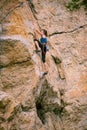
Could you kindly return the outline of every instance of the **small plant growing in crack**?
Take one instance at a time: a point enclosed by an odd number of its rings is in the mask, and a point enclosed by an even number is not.
[[[71,11],[80,9],[81,6],[83,6],[86,11],[87,9],[87,0],[71,0],[66,7]]]

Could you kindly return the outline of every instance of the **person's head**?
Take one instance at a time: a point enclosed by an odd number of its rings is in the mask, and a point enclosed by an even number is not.
[[[48,36],[47,31],[48,30],[42,29],[43,34],[46,36]]]

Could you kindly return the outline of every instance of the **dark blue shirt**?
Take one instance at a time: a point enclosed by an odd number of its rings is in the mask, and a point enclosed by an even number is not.
[[[47,38],[43,38],[43,36],[40,40],[41,43],[47,43]]]

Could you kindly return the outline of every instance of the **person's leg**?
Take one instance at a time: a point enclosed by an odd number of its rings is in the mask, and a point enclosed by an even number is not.
[[[42,66],[44,74],[42,75],[46,75],[48,73],[48,69],[46,61],[46,50],[44,53],[42,50],[42,58],[43,66]]]
[[[37,52],[39,50],[40,52],[40,48],[41,49],[39,40],[35,39],[34,38],[35,48]]]

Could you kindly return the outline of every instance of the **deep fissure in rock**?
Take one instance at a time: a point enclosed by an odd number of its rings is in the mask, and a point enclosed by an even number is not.
[[[35,9],[35,7],[32,1],[33,0],[27,0],[29,4],[29,6],[33,15],[36,20],[37,20],[37,18],[35,14],[37,13]]]
[[[19,4],[9,10],[0,21],[0,24],[6,19],[9,14],[10,14],[16,9],[22,6],[23,4],[23,2],[20,2]]]
[[[44,118],[45,110],[44,110],[42,105],[41,102],[43,102],[39,100],[39,97],[36,103],[37,114],[40,119],[44,125],[45,123],[45,116]]]
[[[65,31],[57,32],[57,31],[52,33],[52,34],[49,35],[49,37],[60,34],[71,33],[72,33],[79,30],[80,29],[85,28],[83,27],[87,26],[87,24],[83,24],[85,25],[82,25],[69,31]]]
[[[60,103],[61,105],[58,104],[58,102],[54,102],[58,99],[59,100],[57,96],[57,93],[53,91],[53,88],[48,85],[46,80],[45,82],[44,80],[44,84],[43,82],[42,87],[40,85],[39,87],[41,87],[41,90],[39,95],[37,99],[36,100],[36,108],[38,117],[39,117],[43,124],[45,124],[46,120],[45,119],[45,114],[48,112],[56,114],[55,115],[60,117],[61,118],[64,108],[65,107],[63,99],[60,98]],[[63,96],[64,92],[62,90],[62,95],[60,92],[60,96]],[[38,89],[40,88],[36,88]]]

